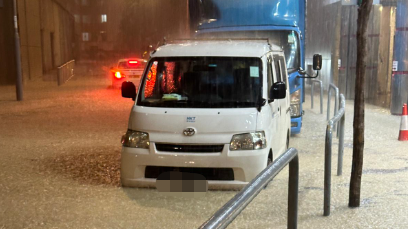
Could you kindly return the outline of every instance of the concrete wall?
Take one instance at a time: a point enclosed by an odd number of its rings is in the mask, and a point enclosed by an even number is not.
[[[0,85],[8,85],[15,84],[16,67],[15,52],[14,34],[13,19],[12,0],[3,0],[2,5],[0,5],[0,66]]]

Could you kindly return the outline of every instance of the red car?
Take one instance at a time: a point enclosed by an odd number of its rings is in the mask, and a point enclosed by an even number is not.
[[[110,76],[112,80],[112,87],[115,88],[121,88],[122,83],[125,81],[129,81],[133,82],[136,86],[137,87],[139,86],[140,80],[147,62],[146,60],[138,58],[131,58],[127,59],[121,59],[119,60],[116,68],[112,68],[110,72]]]

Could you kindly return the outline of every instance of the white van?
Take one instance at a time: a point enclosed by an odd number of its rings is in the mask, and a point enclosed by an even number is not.
[[[156,179],[162,172],[175,171],[202,174],[208,182],[209,188],[241,188],[250,181],[270,163],[288,148],[290,133],[290,112],[289,89],[284,54],[278,46],[272,45],[266,40],[194,40],[164,45],[153,52],[136,93],[135,86],[130,82],[124,82],[122,86],[122,96],[136,101],[131,111],[127,133],[122,137],[121,180],[123,186],[138,187],[155,187]]]

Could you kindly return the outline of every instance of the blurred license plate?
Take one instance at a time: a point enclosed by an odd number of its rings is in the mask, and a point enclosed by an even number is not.
[[[204,176],[200,175],[200,174],[176,172],[172,171],[173,172],[165,172],[159,175],[156,181],[156,186],[159,192],[174,193],[204,193],[208,191],[208,183]]]

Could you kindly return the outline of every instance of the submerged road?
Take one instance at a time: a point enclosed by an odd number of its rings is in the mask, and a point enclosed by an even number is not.
[[[50,82],[37,82],[26,84],[24,93],[25,101],[15,102],[15,87],[0,87],[0,228],[197,228],[236,193],[232,191],[210,191],[204,197],[190,198],[165,196],[152,189],[139,189],[121,188],[119,182],[120,138],[127,128],[127,123],[132,101],[121,98],[120,91],[107,88],[108,82],[96,78],[71,80],[61,88]],[[346,101],[346,122],[343,176],[336,176],[337,150],[338,139],[333,139],[332,203],[331,216],[323,218],[323,185],[324,141],[326,124],[325,115],[319,114],[317,96],[315,109],[311,111],[309,102],[305,103],[305,116],[302,133],[291,138],[290,146],[298,149],[300,163],[299,228],[407,228],[408,221],[408,142],[397,142],[400,117],[391,115],[383,108],[366,105],[366,122],[365,155],[361,207],[354,209],[347,208],[352,151],[352,128],[353,106],[352,101]],[[273,181],[228,228],[286,228],[288,169],[284,169]]]

